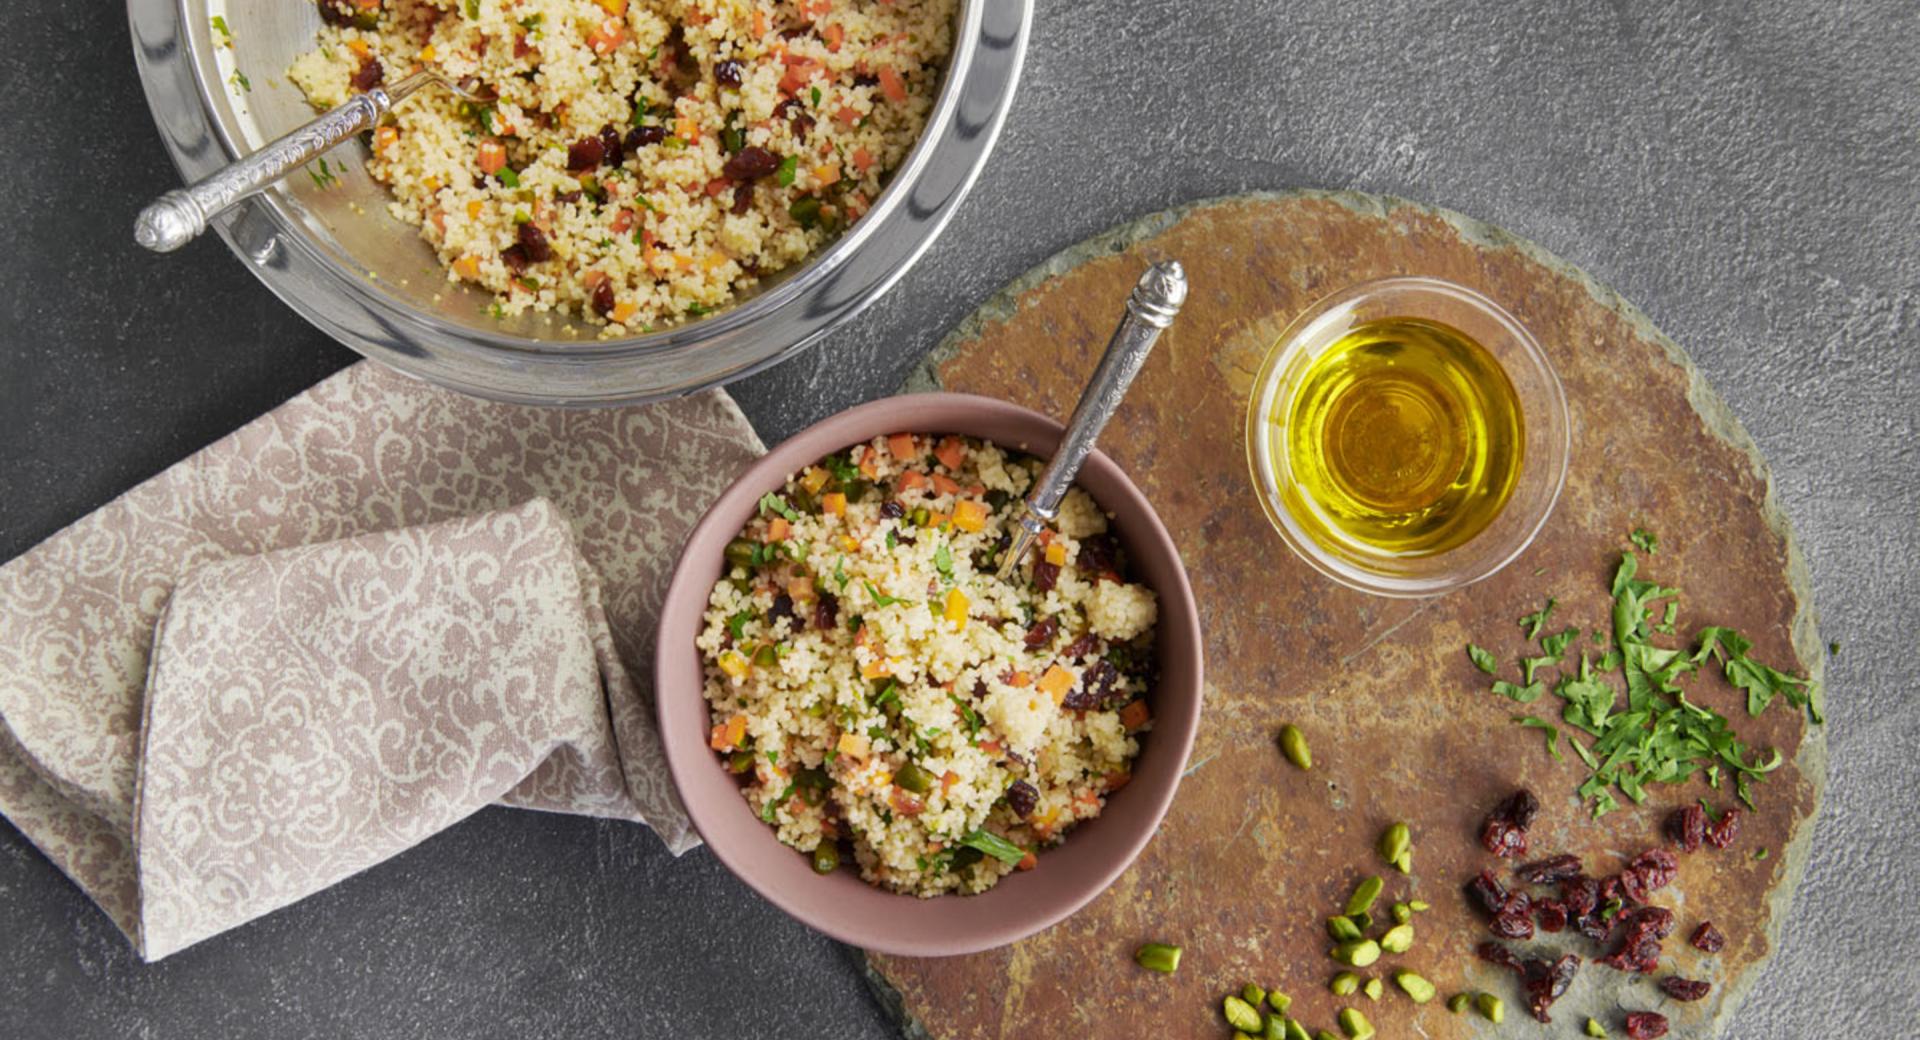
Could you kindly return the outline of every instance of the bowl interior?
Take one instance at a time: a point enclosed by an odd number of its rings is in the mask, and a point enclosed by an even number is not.
[[[987,398],[953,394],[923,394],[883,399],[834,416],[787,441],[749,469],[714,505],[690,536],[663,607],[656,659],[658,713],[669,766],[693,821],[716,856],[744,881],[782,909],[828,935],[868,949],[900,955],[933,956],[970,953],[1004,944],[1051,926],[1099,894],[1129,865],[1153,834],[1173,797],[1192,744],[1201,705],[1202,649],[1193,597],[1177,549],[1149,504],[1110,458],[1095,451],[1077,481],[1108,512],[1137,575],[1158,594],[1160,683],[1149,698],[1155,716],[1128,785],[1111,796],[1103,815],[1072,830],[1062,844],[1041,854],[1037,870],[1013,874],[985,894],[921,899],[873,888],[848,867],[824,878],[813,873],[805,856],[783,845],[752,812],[718,757],[705,746],[709,723],[696,640],[710,587],[721,576],[723,548],[748,519],[761,495],[780,486],[789,474],[831,452],[878,435],[906,430],[965,434],[1045,456],[1056,448],[1061,426],[1027,409]]]
[[[356,139],[324,156],[337,180],[325,183],[310,173],[295,173],[265,198],[322,258],[388,296],[392,303],[497,345],[560,346],[575,350],[648,340],[648,335],[603,342],[595,325],[549,313],[494,318],[489,312],[493,295],[466,283],[449,281],[444,267],[416,230],[390,213],[391,196],[366,170],[367,145]],[[314,3],[279,0],[184,0],[190,56],[214,121],[235,152],[246,153],[314,118],[316,113],[284,73],[297,57],[314,48],[321,23]],[[720,315],[767,294],[823,260],[876,221],[863,221],[810,259],[770,276]],[[975,3],[963,0],[957,8],[954,46],[944,78],[949,80],[968,38],[962,30]],[[232,32],[217,43],[208,27],[217,14]],[[709,318],[674,326],[681,329],[713,320]],[[903,176],[915,160],[912,155],[901,166]],[[245,77],[246,89],[238,89],[236,74]],[[885,204],[877,199],[874,214]]]

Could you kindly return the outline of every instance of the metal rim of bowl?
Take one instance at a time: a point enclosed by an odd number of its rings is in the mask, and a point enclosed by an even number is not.
[[[744,377],[791,357],[880,298],[933,243],[974,183],[999,134],[1020,75],[1031,25],[1033,0],[964,0],[947,71],[924,133],[868,215],[785,280],[713,316],[653,333],[596,343],[545,342],[456,325],[386,292],[317,234],[275,188],[247,198],[212,223],[213,230],[267,287],[304,318],[356,352],[436,384],[477,396],[524,404],[587,406],[623,405],[678,396]],[[240,155],[239,130],[220,119],[203,67],[211,50],[207,20],[191,16],[201,0],[128,0],[135,63],[158,130],[183,179],[196,180]]]

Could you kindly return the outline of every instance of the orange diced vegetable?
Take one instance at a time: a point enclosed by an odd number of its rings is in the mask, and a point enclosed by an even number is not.
[[[788,582],[787,591],[790,598],[796,601],[813,601],[816,597],[816,590],[812,579],[807,577],[795,577]]]
[[[370,56],[370,47],[364,40],[358,39],[348,40],[346,47],[357,57],[364,60]]]
[[[860,174],[864,175],[871,169],[875,161],[871,153],[863,146],[855,148],[850,157],[854,165]]]
[[[775,517],[769,520],[765,541],[770,542],[777,542],[786,540],[791,533],[791,524],[783,517]]]
[[[468,280],[476,280],[479,276],[480,259],[476,256],[469,254],[461,257],[453,265],[455,273]]]
[[[1056,705],[1060,704],[1075,684],[1074,674],[1058,664],[1054,664],[1043,674],[1038,683],[1038,687],[1052,698]]]
[[[767,30],[767,24],[764,11],[757,6],[753,11],[752,24],[752,33],[755,38],[765,37]]]
[[[735,714],[724,723],[715,725],[710,734],[710,747],[715,750],[725,750],[738,747],[744,738],[748,719],[744,714]]]
[[[482,140],[477,149],[477,163],[484,174],[493,175],[506,165],[507,156],[504,146],[496,139],[488,138]]]
[[[888,800],[890,806],[897,815],[906,816],[914,816],[923,812],[925,807],[922,801],[910,793],[898,787],[893,787],[890,792]]]
[[[934,449],[934,454],[938,461],[950,471],[957,472],[963,464],[966,456],[966,446],[959,437],[949,436],[942,439]]]
[[[682,114],[676,116],[674,125],[675,135],[690,144],[698,140],[700,135],[698,123],[690,116]]]
[[[988,513],[986,506],[980,502],[968,499],[964,499],[956,503],[952,519],[955,527],[963,531],[978,532],[984,528]]]
[[[838,24],[831,24],[822,29],[822,37],[829,51],[838,53],[844,42],[845,32],[844,27]]]
[[[845,516],[847,501],[846,495],[841,492],[829,492],[822,496],[821,501],[823,512],[836,516]]]
[[[916,439],[910,434],[904,433],[890,435],[887,439],[888,447],[891,454],[897,459],[903,462],[911,461],[917,458],[919,453],[916,444]]]
[[[399,135],[398,129],[389,123],[376,128],[373,149],[376,155],[384,156],[398,143]]]
[[[484,211],[484,200],[475,199],[468,202],[466,209],[467,215],[470,220],[478,220]]]
[[[1023,688],[1031,684],[1032,678],[1030,674],[1024,671],[1015,671],[1009,680],[1009,685],[1018,688]]]
[[[596,4],[609,15],[614,16],[624,15],[627,8],[627,0],[595,0]]]
[[[635,222],[636,214],[632,209],[624,208],[617,212],[610,226],[615,233],[624,233],[630,230]]]
[[[638,304],[631,301],[619,301],[608,315],[611,322],[623,324],[630,320],[638,312]]]
[[[718,660],[718,667],[727,675],[736,679],[742,678],[749,673],[749,665],[744,656],[734,651],[728,651],[721,654]]]
[[[1030,849],[1016,865],[1016,869],[1022,871],[1031,871],[1037,867],[1037,855]]]
[[[842,178],[838,164],[828,163],[817,165],[813,168],[814,177],[821,186],[828,186],[838,182]]]
[[[960,628],[964,628],[968,618],[969,599],[958,587],[948,591],[945,599],[943,615],[946,621],[954,622]]]
[[[624,17],[610,16],[603,20],[589,37],[587,41],[594,52],[599,55],[606,55],[617,49],[627,38],[627,27]]]
[[[1137,699],[1130,702],[1119,711],[1119,720],[1127,731],[1136,731],[1147,725],[1150,720],[1150,710],[1144,700]]]
[[[877,479],[878,475],[874,452],[869,449],[863,455],[858,467],[862,476],[869,480]]]
[[[849,553],[858,552],[860,545],[858,540],[851,535],[847,534],[842,534],[839,539],[839,544],[841,548]]]
[[[811,81],[822,68],[820,64],[810,59],[788,57],[789,64],[779,83],[780,89],[789,94],[796,94]]]
[[[853,127],[862,117],[858,111],[848,106],[843,105],[836,110],[833,119],[843,127]]]
[[[980,749],[989,754],[998,754],[1002,749],[1002,745],[996,740],[986,740],[979,743]]]
[[[881,89],[886,98],[895,104],[902,104],[906,102],[908,96],[904,82],[899,72],[891,66],[882,66],[878,73]]]
[[[1044,555],[1046,562],[1055,566],[1064,566],[1067,561],[1067,553],[1064,545],[1057,542],[1047,545]]]
[[[905,491],[923,487],[928,483],[926,474],[916,470],[911,470],[902,474],[899,481],[900,490]]]
[[[865,735],[853,732],[842,732],[837,741],[836,748],[838,754],[859,760],[864,760],[869,756],[870,750],[869,740]]]
[[[873,679],[885,677],[891,674],[891,667],[889,662],[883,658],[877,656],[872,660],[861,665],[861,672],[862,678]]]
[[[826,470],[816,466],[808,468],[801,477],[801,485],[811,494],[819,494],[830,478],[830,474]]]
[[[933,473],[930,477],[933,486],[937,494],[946,495],[957,494],[960,490],[960,484],[943,474]]]
[[[436,59],[437,55],[435,47],[431,44],[427,44],[420,51],[418,56],[421,62],[426,63],[431,63]]]

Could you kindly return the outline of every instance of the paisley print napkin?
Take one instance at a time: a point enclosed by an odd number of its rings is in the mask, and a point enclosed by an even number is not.
[[[644,408],[567,412],[478,401],[362,363],[328,379],[0,567],[0,812],[85,890],[151,961],[289,902],[397,852],[489,802],[634,820],[651,826],[676,853],[697,843],[668,778],[650,711],[654,618],[682,538],[703,509],[762,447],[728,396],[718,391]]]

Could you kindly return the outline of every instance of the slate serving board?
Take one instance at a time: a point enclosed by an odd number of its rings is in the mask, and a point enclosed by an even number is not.
[[[1307,1027],[1333,1029],[1339,1006],[1359,1006],[1384,1036],[1570,1035],[1591,1013],[1619,1035],[1623,1009],[1659,1010],[1679,1037],[1717,1036],[1770,954],[1804,863],[1825,770],[1823,733],[1782,702],[1749,719],[1742,695],[1712,673],[1689,680],[1689,696],[1726,714],[1750,745],[1780,747],[1788,762],[1755,788],[1758,805],[1731,851],[1683,856],[1680,880],[1660,898],[1679,918],[1664,967],[1715,984],[1707,1000],[1679,1005],[1642,978],[1590,963],[1600,951],[1568,932],[1552,943],[1588,960],[1547,1028],[1527,1016],[1516,981],[1471,956],[1486,930],[1460,889],[1489,859],[1474,840],[1486,809],[1518,784],[1536,791],[1544,806],[1532,837],[1536,852],[1578,852],[1597,874],[1658,843],[1668,810],[1703,796],[1724,807],[1734,798],[1694,780],[1594,823],[1573,794],[1586,773],[1576,758],[1550,759],[1541,733],[1509,722],[1522,711],[1558,720],[1554,696],[1523,708],[1491,693],[1462,650],[1470,639],[1496,652],[1508,674],[1527,647],[1516,620],[1557,596],[1556,623],[1610,629],[1608,581],[1630,530],[1645,526],[1661,539],[1641,575],[1682,589],[1679,631],[1730,624],[1754,638],[1756,658],[1819,679],[1824,658],[1812,612],[1807,574],[1753,443],[1681,351],[1627,302],[1540,248],[1460,215],[1386,197],[1306,191],[1211,200],[1147,218],[1064,252],[1008,287],[941,343],[912,384],[999,396],[1064,418],[1099,357],[1119,305],[1147,262],[1174,257],[1187,267],[1194,291],[1178,324],[1163,338],[1101,442],[1155,504],[1180,546],[1201,611],[1208,666],[1205,715],[1184,782],[1158,837],[1113,888],[1065,923],[1000,951],[940,961],[870,955],[869,979],[911,1038],[1103,1036],[1228,1037],[1219,999],[1251,979],[1288,993]],[[1352,282],[1398,274],[1436,275],[1479,289],[1511,310],[1538,338],[1565,383],[1575,446],[1563,497],[1536,543],[1507,570],[1471,588],[1424,602],[1377,599],[1333,585],[1291,556],[1260,512],[1243,462],[1243,416],[1252,374],[1288,319],[1320,296]],[[1426,898],[1414,950],[1371,969],[1413,968],[1448,993],[1487,989],[1508,1002],[1503,1027],[1408,1000],[1390,985],[1384,1000],[1332,997],[1325,925],[1360,876],[1385,872],[1388,898]],[[1404,819],[1414,830],[1414,876],[1386,872],[1371,849],[1382,828]],[[1181,943],[1187,952],[1179,974],[1166,978],[1136,968],[1130,951],[1147,939]],[[1283,762],[1273,737],[1287,720],[1302,727],[1314,748],[1314,769],[1304,773]],[[1729,937],[1717,957],[1691,949],[1684,938],[1709,918]]]

